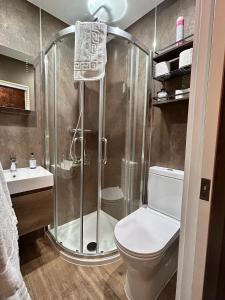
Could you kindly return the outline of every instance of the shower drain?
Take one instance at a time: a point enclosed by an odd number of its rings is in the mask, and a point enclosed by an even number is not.
[[[93,252],[91,251],[95,251],[97,248],[97,243],[95,242],[91,242],[87,244],[87,250]]]

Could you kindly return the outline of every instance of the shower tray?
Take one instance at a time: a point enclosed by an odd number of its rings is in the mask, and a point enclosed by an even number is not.
[[[57,231],[57,238],[59,243],[66,248],[78,253],[80,249],[80,218],[73,220],[62,225],[59,225]],[[114,242],[114,228],[118,220],[101,210],[100,211],[99,219],[100,223],[100,230],[99,235],[100,233],[101,238],[99,246],[100,252],[101,253],[107,252],[112,250],[116,250],[116,246]],[[96,252],[88,250],[88,244],[96,242],[96,230],[97,214],[97,210],[89,214],[83,216],[83,237],[84,235],[83,244],[83,253],[90,254],[96,253]],[[50,229],[50,231],[54,235],[54,228]]]

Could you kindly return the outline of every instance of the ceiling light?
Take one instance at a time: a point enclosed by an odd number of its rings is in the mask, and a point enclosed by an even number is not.
[[[98,20],[104,22],[109,23],[113,23],[122,19],[124,16],[127,10],[127,0],[88,0],[88,9],[93,18],[98,18]]]

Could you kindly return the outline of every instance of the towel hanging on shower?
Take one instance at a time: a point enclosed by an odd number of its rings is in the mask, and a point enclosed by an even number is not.
[[[74,66],[74,80],[77,81],[87,80],[91,81],[98,80],[104,77],[105,73],[105,65],[107,61],[106,43],[107,35],[107,25],[103,23],[97,22],[81,22],[77,21],[75,27],[75,43]]]

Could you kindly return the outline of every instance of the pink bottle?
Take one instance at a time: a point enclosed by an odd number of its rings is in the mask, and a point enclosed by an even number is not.
[[[184,42],[182,41],[181,40],[185,39],[184,38],[184,18],[185,17],[182,16],[178,17],[178,18],[176,22],[176,42],[178,42],[177,45],[180,45]],[[181,41],[180,43],[179,41]]]

